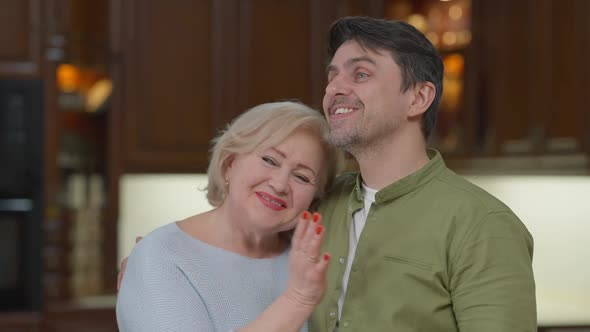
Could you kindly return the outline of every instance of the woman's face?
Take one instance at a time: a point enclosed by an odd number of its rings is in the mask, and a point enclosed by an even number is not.
[[[324,163],[323,150],[317,137],[311,132],[304,130],[297,130],[276,146],[268,148],[262,148],[251,153],[238,155],[230,162],[224,175],[229,184],[228,192],[224,204],[231,210],[234,217],[238,217],[256,230],[266,233],[271,232],[279,232],[293,228],[300,213],[304,210],[308,209],[318,190],[325,170]]]

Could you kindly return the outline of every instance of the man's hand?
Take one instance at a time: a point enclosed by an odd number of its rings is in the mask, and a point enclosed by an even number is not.
[[[124,272],[126,268],[128,257],[125,257],[121,263],[120,268],[120,272],[118,273],[117,280],[117,291],[119,291],[122,281],[124,273]],[[137,237],[136,238],[136,243],[137,243],[144,237],[139,236]]]

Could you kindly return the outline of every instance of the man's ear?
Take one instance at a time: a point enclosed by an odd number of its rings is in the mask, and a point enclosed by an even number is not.
[[[414,96],[409,108],[408,116],[413,117],[421,115],[429,108],[433,101],[436,93],[436,89],[433,83],[429,82],[423,82],[416,85],[413,90]]]

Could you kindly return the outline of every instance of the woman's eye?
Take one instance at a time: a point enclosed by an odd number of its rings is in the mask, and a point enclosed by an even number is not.
[[[278,165],[272,158],[263,156],[263,157],[260,158],[266,163],[273,166],[277,166]]]
[[[295,178],[300,182],[306,184],[312,183],[311,182],[311,180],[307,177],[303,175],[297,174],[295,174]]]

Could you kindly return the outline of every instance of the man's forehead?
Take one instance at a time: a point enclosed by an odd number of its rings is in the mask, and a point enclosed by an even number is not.
[[[386,54],[386,50],[370,48],[353,40],[349,40],[340,46],[335,53],[327,67],[327,72],[335,67],[351,65],[360,62],[367,62],[376,65],[378,58],[382,57]],[[342,54],[346,51],[346,55]]]

